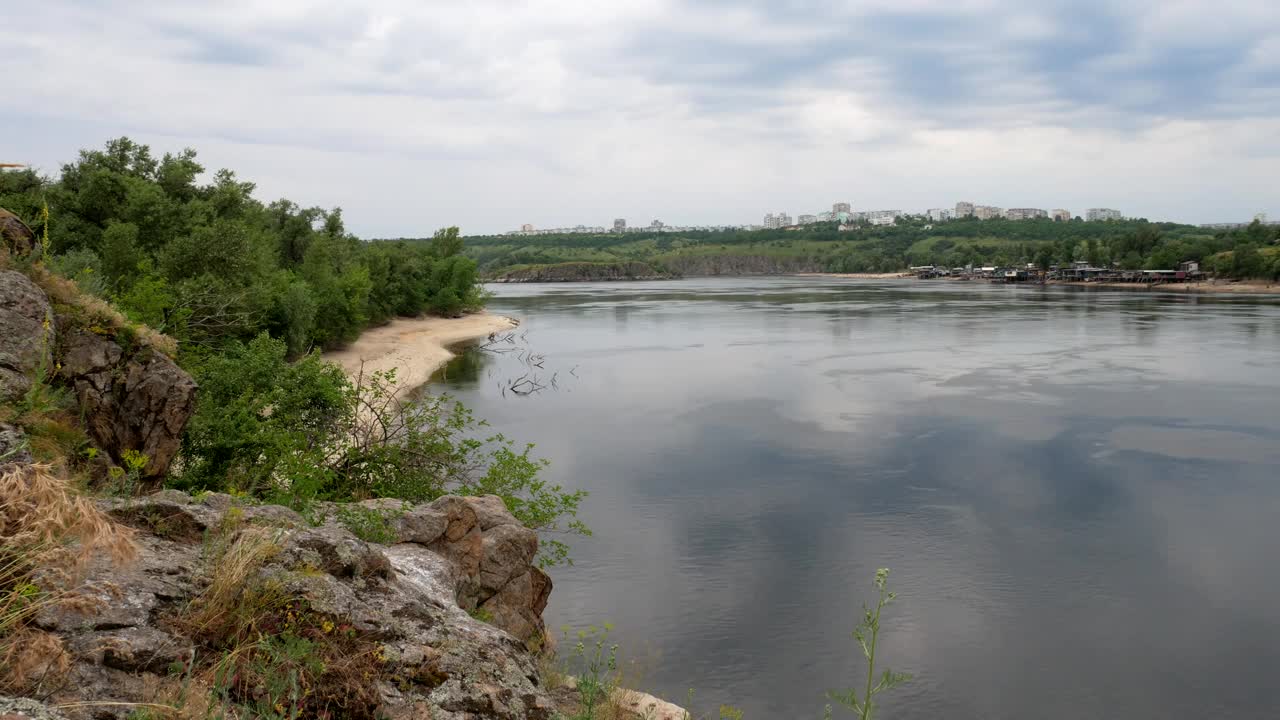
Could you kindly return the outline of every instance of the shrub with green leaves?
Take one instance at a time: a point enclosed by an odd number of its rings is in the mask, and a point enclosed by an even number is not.
[[[200,403],[184,437],[182,461],[173,483],[188,489],[236,492],[303,510],[318,499],[341,502],[383,497],[421,504],[447,494],[500,496],[515,517],[534,530],[590,534],[576,516],[585,491],[568,491],[539,477],[547,463],[532,456],[532,446],[519,447],[500,434],[485,435],[486,423],[477,420],[468,409],[446,397],[421,395],[407,399],[400,391],[394,371],[364,375],[353,382],[337,367],[312,354],[290,363],[286,343],[263,335],[244,345],[232,344],[223,354],[210,357],[196,368],[201,388]],[[568,562],[567,545],[559,539],[543,538],[539,560],[545,566]]]
[[[386,544],[394,543],[399,538],[394,523],[405,511],[386,509],[370,508],[359,505],[349,504],[338,507],[336,515],[338,522],[355,536],[367,542]]]

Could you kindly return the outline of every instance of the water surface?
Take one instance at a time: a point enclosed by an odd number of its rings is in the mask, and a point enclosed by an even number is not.
[[[520,354],[462,356],[440,384],[509,436],[536,443],[553,481],[592,492],[582,511],[596,536],[573,541],[574,567],[555,570],[548,626],[612,622],[625,655],[642,658],[644,687],[680,701],[694,687],[700,709],[735,703],[751,718],[818,718],[827,689],[851,685],[864,669],[851,632],[877,567],[888,566],[901,599],[887,614],[881,656],[916,680],[882,699],[886,718],[1066,718],[1277,717],[1280,713],[1280,569],[1280,302],[1274,299],[940,283],[771,278],[640,283],[496,286],[491,310],[521,318],[525,346],[547,358],[534,374],[551,388],[525,398],[502,392],[502,384],[529,371]]]

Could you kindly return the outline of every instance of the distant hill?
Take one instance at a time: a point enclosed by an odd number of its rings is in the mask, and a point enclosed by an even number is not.
[[[475,260],[483,277],[519,279],[568,279],[577,274],[593,280],[599,272],[638,275],[635,270],[604,270],[641,262],[656,274],[686,276],[772,274],[799,272],[895,272],[917,265],[965,266],[1034,263],[1046,267],[1078,260],[1131,268],[1165,269],[1185,260],[1198,260],[1220,273],[1268,276],[1276,269],[1269,246],[1275,244],[1280,227],[1257,226],[1217,231],[1189,225],[1130,220],[1100,222],[1036,220],[1016,221],[967,219],[935,223],[920,217],[903,217],[894,226],[861,226],[841,232],[835,223],[819,223],[798,228],[750,231],[697,231],[678,233],[573,234],[526,236],[475,236],[465,238],[465,254]],[[1262,262],[1236,269],[1231,257],[1236,245],[1253,245],[1261,249]]]

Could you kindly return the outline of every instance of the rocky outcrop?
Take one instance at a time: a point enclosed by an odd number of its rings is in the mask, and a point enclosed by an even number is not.
[[[0,244],[10,253],[16,256],[25,257],[38,251],[40,247],[35,234],[18,216],[7,210],[0,208]]]
[[[534,564],[538,536],[519,524],[497,497],[443,497],[430,504],[404,509],[397,501],[375,501],[364,504],[364,512],[377,513],[387,524],[387,545],[364,541],[342,526],[336,506],[321,508],[325,520],[315,527],[287,507],[241,505],[229,496],[213,494],[197,499],[169,489],[141,499],[103,501],[110,516],[138,529],[139,560],[123,570],[104,565],[90,569],[85,592],[72,607],[47,607],[35,619],[41,630],[59,635],[73,663],[54,704],[155,702],[155,688],[174,683],[172,672],[216,651],[178,620],[218,573],[227,572],[210,550],[213,537],[228,543],[258,528],[267,528],[273,548],[246,583],[272,588],[273,596],[295,601],[376,644],[377,671],[369,680],[377,706],[369,715],[396,719],[475,720],[480,718],[551,720],[555,709],[528,646],[541,644],[545,632],[541,618],[552,583]],[[90,712],[67,711],[74,718],[124,718],[129,706],[100,704]]]
[[[42,374],[44,382],[69,386],[74,392],[91,439],[117,463],[122,463],[124,451],[139,451],[149,458],[144,474],[148,478],[163,477],[180,446],[181,434],[195,409],[196,382],[167,356],[137,339],[129,329],[81,328],[73,312],[56,316],[47,294],[22,272],[2,271],[0,275],[0,402],[12,402],[22,397]]]
[[[12,401],[20,397],[30,388],[32,377],[41,367],[51,374],[53,370],[53,350],[56,338],[56,324],[50,303],[44,292],[22,273],[14,271],[2,271],[0,275],[0,402]]]
[[[118,463],[122,463],[124,450],[144,453],[150,459],[143,474],[149,478],[163,477],[180,446],[182,432],[195,409],[196,382],[164,354],[148,347],[136,348],[130,353],[117,341],[86,330],[75,330],[61,338],[61,378],[73,388],[90,437]]]

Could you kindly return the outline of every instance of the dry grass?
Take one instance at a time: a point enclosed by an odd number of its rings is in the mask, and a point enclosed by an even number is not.
[[[64,473],[46,464],[15,466],[0,475],[0,660],[0,689],[11,692],[29,692],[65,672],[69,664],[59,638],[30,627],[30,620],[41,611],[52,606],[73,606],[84,601],[77,590],[81,573],[91,560],[103,557],[120,564],[132,559],[136,553],[132,531],[114,523],[87,499],[76,492]]]
[[[176,340],[147,326],[133,323],[106,301],[83,292],[75,282],[51,272],[41,264],[36,263],[27,271],[33,282],[43,289],[53,302],[73,308],[79,312],[88,328],[100,327],[105,330],[133,332],[146,345],[172,358],[176,356],[178,349]]]
[[[254,572],[280,551],[278,530],[260,527],[225,528],[215,537],[210,539],[211,554],[208,560],[211,571],[209,585],[191,604],[179,623],[199,637],[216,638],[224,642],[239,634],[246,623],[246,615],[271,610],[270,606],[278,603],[270,599],[269,588],[262,588],[251,582]]]
[[[47,560],[65,561],[61,565],[81,567],[90,560],[105,554],[117,563],[131,560],[137,554],[132,531],[115,523],[88,498],[78,493],[66,477],[47,464],[13,467],[0,475],[0,533],[4,550],[21,556],[33,548],[43,549],[25,557],[36,565]]]
[[[377,643],[342,619],[312,610],[306,599],[290,592],[278,581],[259,577],[258,570],[280,551],[280,530],[248,525],[230,513],[225,523],[206,538],[208,587],[171,621],[204,647],[204,662],[193,668],[181,701],[157,695],[155,700],[173,705],[169,716],[180,718],[197,717],[200,707],[208,708],[211,702],[225,716],[259,717],[280,720],[299,717],[340,717],[371,720],[378,703],[376,684],[383,670]]]

